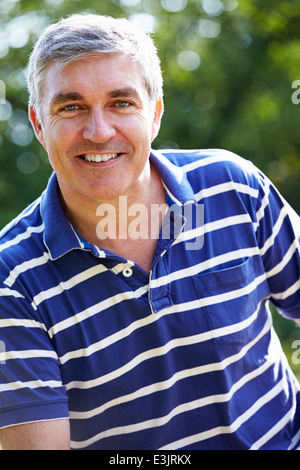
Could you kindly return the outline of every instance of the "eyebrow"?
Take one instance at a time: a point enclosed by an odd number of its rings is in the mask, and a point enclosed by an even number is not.
[[[51,108],[58,106],[70,101],[80,101],[84,99],[83,95],[77,92],[60,92],[53,97],[50,103]],[[113,90],[108,93],[109,97],[114,98],[121,97],[125,98],[128,97],[132,97],[139,98],[139,94],[134,87],[126,87]]]
[[[52,108],[60,105],[70,101],[78,101],[83,100],[83,96],[80,93],[76,92],[60,92],[53,97],[50,103],[50,108]]]
[[[134,87],[123,87],[125,88],[116,89],[109,92],[109,96],[112,98],[123,97],[134,97],[138,98],[140,96]]]

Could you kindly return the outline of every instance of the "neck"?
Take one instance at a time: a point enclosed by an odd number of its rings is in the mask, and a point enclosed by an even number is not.
[[[145,271],[149,272],[156,243],[161,227],[163,217],[167,209],[165,202],[165,194],[160,177],[156,169],[152,165],[147,176],[131,191],[127,194],[121,195],[116,198],[102,201],[76,201],[67,204],[62,194],[61,199],[62,206],[69,220],[80,235],[90,243],[102,249],[106,249],[115,253],[140,265]],[[160,208],[153,217],[152,207]]]

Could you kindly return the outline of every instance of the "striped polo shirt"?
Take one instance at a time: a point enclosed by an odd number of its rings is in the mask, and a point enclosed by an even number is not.
[[[57,177],[53,174],[44,193],[0,233],[0,426],[70,417],[72,449],[140,450],[207,449],[294,449],[300,446],[300,401],[299,385],[290,369],[273,328],[269,305],[270,300],[287,318],[300,319],[300,278],[299,219],[265,176],[249,162],[229,152],[221,150],[189,151],[151,151],[151,161],[160,173],[170,204],[168,216],[169,233],[157,239],[150,275],[131,261],[89,244],[79,236],[64,215],[57,194]]]

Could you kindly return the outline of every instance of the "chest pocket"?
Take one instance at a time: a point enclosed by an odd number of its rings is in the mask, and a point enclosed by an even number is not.
[[[248,341],[256,318],[257,304],[257,297],[253,259],[249,258],[247,261],[240,265],[222,270],[199,275],[194,277],[194,283],[197,291],[201,306],[207,318],[208,323],[212,331],[213,340],[218,343],[243,345]]]

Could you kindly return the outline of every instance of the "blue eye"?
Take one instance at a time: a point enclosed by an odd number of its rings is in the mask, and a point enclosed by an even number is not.
[[[125,108],[131,105],[132,104],[127,101],[118,101],[116,104],[117,107],[121,108]]]
[[[73,112],[71,111],[76,111],[78,109],[78,105],[75,104],[71,104],[66,106],[62,109],[62,111]]]

